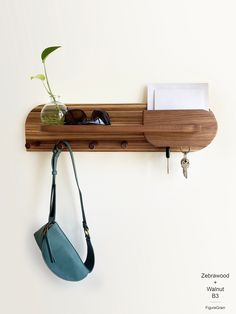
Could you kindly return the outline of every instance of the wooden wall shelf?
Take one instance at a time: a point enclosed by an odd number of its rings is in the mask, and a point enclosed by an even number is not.
[[[90,105],[76,104],[67,105],[68,108],[78,108],[84,110],[89,117],[94,109],[102,109],[107,111],[111,119],[111,125],[43,125],[40,121],[40,113],[42,105],[35,108],[30,112],[26,120],[25,131],[27,151],[51,151],[54,144],[60,140],[65,140],[70,141],[73,151],[95,151],[99,152],[120,151],[124,152],[147,151],[164,151],[166,147],[170,147],[172,151],[179,151],[190,148],[192,152],[208,146],[215,136],[217,131],[217,123],[213,113],[205,110],[163,110],[147,111],[147,104],[92,104]]]

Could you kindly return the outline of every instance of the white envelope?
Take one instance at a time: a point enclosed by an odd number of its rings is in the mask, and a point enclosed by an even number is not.
[[[209,109],[208,100],[208,84],[206,83],[170,83],[162,83],[158,84],[148,84],[148,103],[147,110],[163,110],[186,109],[202,109],[207,110]]]

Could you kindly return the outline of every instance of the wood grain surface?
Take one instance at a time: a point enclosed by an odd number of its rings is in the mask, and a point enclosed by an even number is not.
[[[190,147],[192,151],[198,150],[207,146],[214,139],[217,129],[217,123],[212,112],[203,110],[166,110],[146,111],[147,104],[68,104],[67,108],[83,109],[89,118],[93,110],[98,109],[106,110],[111,118],[111,126],[95,125],[45,125],[40,123],[40,113],[42,105],[38,106],[31,111],[27,117],[25,126],[26,146],[27,151],[50,151],[54,145],[60,140],[66,140],[70,142],[74,151],[109,152],[114,152],[118,151],[127,152],[164,151],[166,146],[170,146],[172,151],[179,151],[184,148]]]

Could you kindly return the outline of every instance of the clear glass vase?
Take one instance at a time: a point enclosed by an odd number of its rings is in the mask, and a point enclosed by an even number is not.
[[[56,125],[60,125],[64,124],[65,113],[67,112],[67,108],[64,104],[60,102],[60,96],[56,96],[52,97],[51,95],[50,100],[50,102],[44,105],[44,106],[41,111],[40,117],[43,124]]]

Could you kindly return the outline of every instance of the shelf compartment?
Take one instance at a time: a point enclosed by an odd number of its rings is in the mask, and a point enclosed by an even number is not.
[[[101,134],[105,135],[110,134],[147,133],[168,133],[172,132],[185,133],[193,133],[198,132],[202,129],[200,125],[192,124],[184,124],[186,125],[179,124],[173,125],[163,124],[158,125],[129,125],[118,125],[120,126],[112,125],[41,125],[41,131],[44,132],[66,133],[66,134],[70,133]]]

